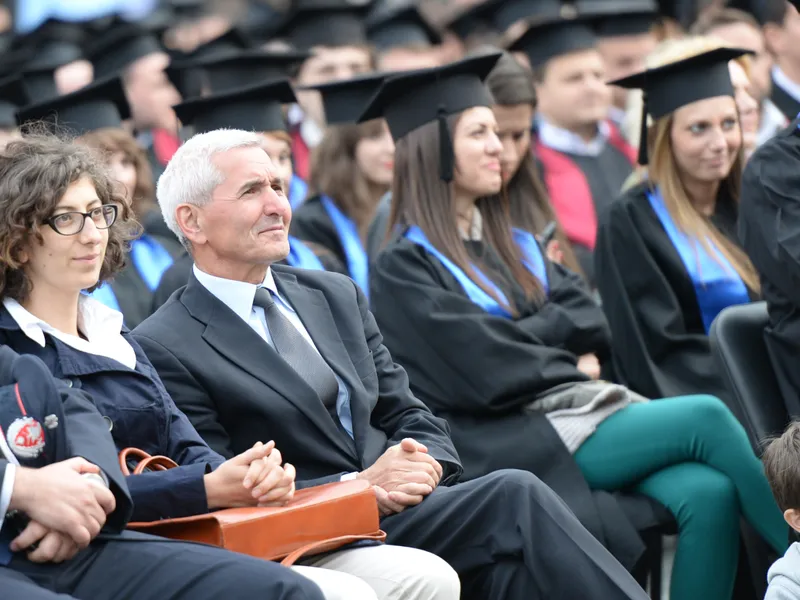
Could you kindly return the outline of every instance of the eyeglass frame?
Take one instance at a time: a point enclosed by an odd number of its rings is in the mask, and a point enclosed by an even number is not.
[[[70,211],[51,216],[50,218],[44,220],[44,223],[51,227],[57,234],[64,236],[71,236],[80,234],[84,228],[87,219],[91,219],[98,230],[107,230],[115,223],[119,213],[119,206],[112,203],[110,204],[104,204],[95,208],[88,212]],[[83,218],[79,229],[73,233],[63,233],[55,226],[55,219],[68,214],[82,216]],[[103,227],[99,226],[92,217],[92,213],[97,210],[105,211],[108,207],[113,210],[113,217],[110,223]]]

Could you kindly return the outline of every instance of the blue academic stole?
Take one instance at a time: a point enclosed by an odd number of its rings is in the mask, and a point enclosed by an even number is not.
[[[151,292],[155,291],[164,273],[173,263],[173,258],[165,248],[151,236],[145,234],[138,239],[132,241],[130,253],[132,263]],[[105,283],[94,291],[91,296],[114,310],[120,311],[119,303],[110,284]]]
[[[495,284],[478,269],[473,266],[475,272],[478,278],[503,301],[504,305],[500,303],[472,280],[467,274],[430,243],[423,231],[418,226],[414,225],[408,228],[404,237],[421,246],[436,257],[457,280],[471,300],[489,314],[510,319],[512,315],[507,308],[508,304],[507,299]],[[546,294],[549,290],[549,285],[545,263],[540,246],[534,235],[528,232],[513,228],[513,237],[524,254],[523,262],[526,267],[541,283]]]
[[[349,275],[361,288],[366,296],[369,292],[369,263],[367,254],[362,243],[355,223],[341,211],[329,197],[322,195],[321,200],[323,205],[336,230],[344,251]]]
[[[291,236],[288,236],[290,247],[290,252],[286,259],[287,264],[293,267],[314,270],[325,270],[323,264],[313,251],[300,240]]]
[[[648,192],[648,199],[673,245],[677,250],[693,284],[705,330],[707,334],[715,317],[725,308],[733,305],[749,303],[750,299],[747,288],[742,280],[725,257],[712,245],[713,256],[710,255],[696,239],[691,239],[677,228],[666,206],[659,190]]]
[[[308,184],[303,179],[296,175],[293,175],[290,181],[289,190],[289,200],[291,208],[294,212],[305,200],[308,193]]]

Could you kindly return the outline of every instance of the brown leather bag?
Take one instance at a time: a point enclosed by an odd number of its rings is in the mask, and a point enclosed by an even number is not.
[[[148,523],[140,522],[128,523],[130,529],[167,538],[205,543],[268,560],[281,560],[281,564],[289,566],[302,557],[334,550],[352,542],[363,540],[384,541],[387,534],[380,529],[377,501],[370,485],[362,479],[328,484],[296,491],[292,501],[283,507],[247,508],[226,509],[195,516],[162,520]],[[132,474],[137,475],[147,471],[167,470],[178,466],[173,460],[163,456],[152,456],[137,448],[127,448],[119,453],[120,468],[125,476],[131,475],[129,464],[138,460]]]

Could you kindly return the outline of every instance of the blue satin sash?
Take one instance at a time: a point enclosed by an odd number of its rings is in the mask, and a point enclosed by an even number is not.
[[[717,248],[712,247],[714,256],[710,255],[696,239],[691,239],[677,228],[666,206],[659,190],[648,192],[648,199],[673,245],[677,250],[693,284],[705,330],[707,334],[715,317],[726,307],[750,302],[748,291],[744,283],[728,261]]]
[[[497,286],[476,267],[475,272],[478,278],[503,301],[505,305],[498,303],[494,298],[478,285],[461,269],[430,243],[425,234],[417,225],[408,228],[404,236],[411,241],[423,247],[429,252],[434,255],[457,280],[472,301],[488,313],[498,317],[511,318],[512,316],[507,307],[507,299]],[[524,257],[523,261],[526,268],[541,282],[546,294],[550,289],[546,269],[546,265],[538,242],[532,234],[514,228],[513,235],[515,240],[522,250]]]
[[[313,251],[300,240],[291,236],[288,236],[290,247],[290,252],[286,259],[287,264],[294,267],[312,270],[325,270],[323,264]]]
[[[131,256],[132,262],[150,291],[154,292],[157,287],[164,273],[173,263],[173,258],[165,248],[151,236],[145,234],[138,239],[133,241],[131,245]]]
[[[290,205],[293,211],[297,209],[306,199],[308,192],[308,184],[301,178],[297,175],[293,175],[290,181],[288,198],[289,198]]]
[[[355,223],[341,211],[329,197],[322,196],[321,201],[336,230],[344,251],[349,275],[361,288],[364,293],[368,298],[369,288],[369,261]]]

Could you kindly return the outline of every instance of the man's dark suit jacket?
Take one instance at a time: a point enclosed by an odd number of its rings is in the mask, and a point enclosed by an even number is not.
[[[133,336],[144,349],[174,401],[212,448],[227,458],[244,451],[258,441],[274,440],[284,459],[296,467],[299,488],[338,480],[345,473],[361,471],[374,463],[388,447],[410,437],[427,446],[431,455],[443,465],[442,486],[456,482],[462,470],[445,421],[436,417],[410,392],[406,372],[393,362],[362,292],[351,279],[335,273],[308,271],[277,265],[271,267],[279,292],[294,308],[322,356],[349,389],[356,454],[317,396],[301,377],[244,321],[206,289],[192,274],[188,285],[133,331]]]

